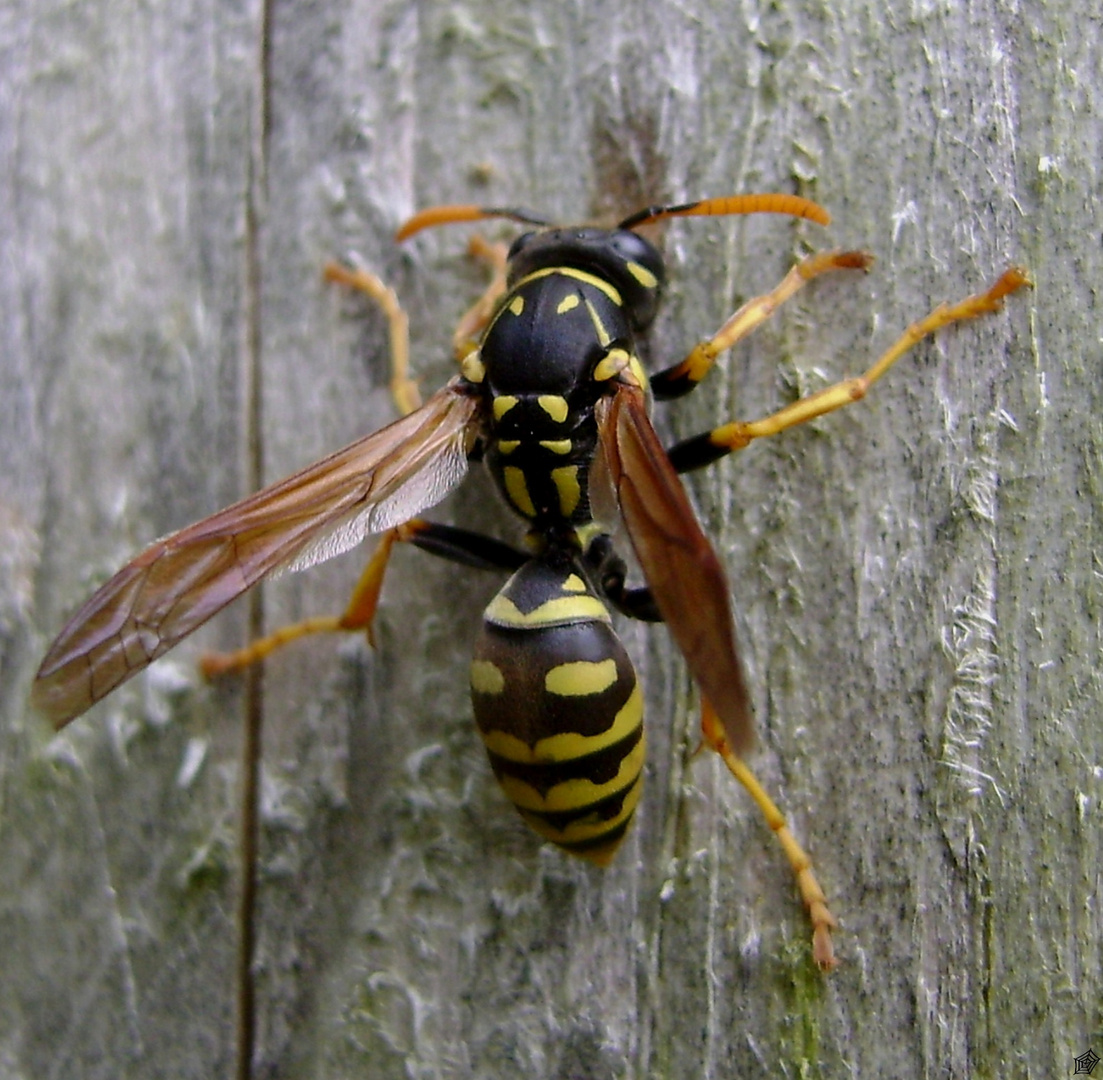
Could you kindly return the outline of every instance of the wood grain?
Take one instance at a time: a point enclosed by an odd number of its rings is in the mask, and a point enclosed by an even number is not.
[[[1014,261],[1028,265],[1038,287],[995,318],[953,330],[901,363],[862,404],[757,445],[692,480],[690,489],[730,576],[759,734],[753,765],[810,851],[840,925],[836,974],[817,973],[787,868],[749,801],[708,755],[689,761],[697,718],[688,680],[662,628],[624,628],[648,692],[650,764],[637,826],[609,871],[577,865],[531,839],[492,784],[465,698],[470,641],[496,580],[399,551],[371,654],[361,641],[311,642],[267,672],[255,1075],[290,1077],[1047,1077],[1072,1075],[1075,1055],[1103,1051],[1100,849],[1101,389],[1097,289],[1103,274],[1099,193],[1103,103],[1092,13],[1078,0],[1055,5],[701,4],[406,4],[387,0],[275,4],[266,69],[256,5],[84,5],[16,0],[0,24],[0,708],[0,1073],[65,1078],[229,1075],[233,1061],[238,690],[198,683],[195,649],[241,644],[245,613],[235,608],[53,740],[38,734],[24,706],[43,648],[85,596],[146,544],[245,495],[250,441],[259,437],[272,480],[389,421],[382,318],[321,281],[324,260],[354,252],[398,289],[410,310],[423,391],[446,382],[450,328],[481,286],[460,225],[393,246],[390,233],[413,210],[437,202],[524,206],[564,220],[737,191],[792,190],[829,208],[834,224],[684,219],[661,226],[672,281],[654,338],[654,362],[672,362],[812,245],[869,248],[879,256],[870,275],[818,280],[687,399],[657,413],[663,436],[685,437],[730,417],[749,418],[852,372],[936,302],[974,292]],[[269,622],[338,610],[360,567],[355,554],[277,581],[265,595]],[[250,311],[243,242],[258,93],[270,101],[259,230],[260,310]],[[472,476],[442,516],[515,540],[516,527]],[[261,428],[246,430],[249,324],[260,326]]]

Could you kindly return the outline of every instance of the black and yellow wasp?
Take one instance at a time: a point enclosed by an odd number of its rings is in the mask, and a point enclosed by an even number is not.
[[[235,654],[207,661],[208,672],[250,663],[298,635],[323,630],[369,630],[393,542],[404,541],[462,564],[513,572],[487,609],[469,673],[474,713],[496,777],[528,823],[563,849],[604,865],[627,829],[640,794],[644,747],[642,696],[631,661],[611,626],[608,605],[633,618],[666,622],[701,690],[704,737],[753,795],[784,844],[813,923],[815,959],[830,968],[833,919],[804,854],[740,757],[752,743],[752,720],[737,651],[727,582],[721,563],[697,521],[677,475],[859,398],[912,345],[944,324],[994,311],[1002,297],[1028,282],[1022,270],[1010,269],[989,291],[936,311],[907,331],[864,375],[836,384],[756,422],[732,422],[665,450],[649,420],[650,398],[671,399],[693,390],[719,354],[764,321],[803,284],[827,270],[866,267],[871,257],[856,251],[819,253],[800,262],[773,291],[751,301],[682,361],[647,377],[637,347],[655,317],[664,281],[663,258],[637,227],[676,216],[778,212],[828,224],[827,212],[805,199],[786,195],[749,195],[644,209],[612,228],[554,227],[526,212],[450,205],[417,214],[399,233],[400,240],[428,226],[502,216],[532,226],[508,249],[482,248],[496,272],[488,292],[461,323],[454,342],[461,372],[420,406],[407,376],[405,322],[393,294],[370,273],[333,266],[328,275],[376,296],[391,318],[395,397],[407,415],[318,463],[148,547],[86,602],[50,647],[34,683],[33,703],[60,728],[181,640],[240,594],[275,570],[304,568],[347,549],[371,533],[385,534],[344,614],[287,627]],[[416,517],[454,488],[475,460],[484,460],[505,500],[528,526],[525,549]],[[611,537],[619,513],[647,584],[631,587]]]

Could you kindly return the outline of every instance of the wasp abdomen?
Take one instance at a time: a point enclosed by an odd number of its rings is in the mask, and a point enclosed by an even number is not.
[[[518,571],[488,607],[471,668],[471,687],[475,717],[499,783],[528,823],[543,836],[568,851],[604,866],[612,857],[629,824],[640,794],[645,744],[642,722],[642,697],[631,661],[611,626],[607,610],[581,572],[566,561],[558,566],[542,559],[529,562]]]

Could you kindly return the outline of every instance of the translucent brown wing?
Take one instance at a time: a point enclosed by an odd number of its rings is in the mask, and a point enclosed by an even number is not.
[[[632,544],[655,601],[695,679],[721,719],[730,745],[738,755],[747,752],[753,740],[753,723],[735,639],[728,584],[721,563],[696,518],[683,487],[649,421],[644,393],[638,386],[622,383],[614,394],[598,403],[601,452],[595,484],[610,483]]]
[[[392,527],[437,502],[465,476],[468,455],[478,434],[479,398],[466,393],[455,379],[415,412],[216,514],[153,544],[97,591],[73,617],[46,654],[32,690],[32,704],[59,728],[169,649],[264,576],[281,569],[298,569],[345,551],[368,534]]]

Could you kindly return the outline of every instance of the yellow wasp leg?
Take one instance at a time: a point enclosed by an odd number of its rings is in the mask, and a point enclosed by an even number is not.
[[[871,385],[918,342],[949,324],[997,312],[1006,296],[1031,284],[1024,270],[1012,266],[988,290],[951,305],[943,304],[912,326],[861,376],[844,380],[757,421],[730,423],[671,449],[671,461],[681,469],[704,464],[729,451],[740,449],[753,439],[774,434],[863,398]],[[708,700],[702,700],[702,726],[705,742],[722,757],[729,770],[751,795],[780,842],[795,873],[801,895],[813,925],[813,958],[822,969],[829,970],[836,965],[830,933],[838,925],[826,904],[826,897],[811,869],[811,861],[788,828],[784,816],[762,788],[747,765],[735,755],[727,743],[719,720]],[[717,336],[697,348],[684,363],[683,379],[703,375],[715,354],[764,320],[777,304],[797,290],[804,281],[790,281],[792,274],[775,291],[752,302],[734,316]],[[695,354],[703,358],[704,368],[694,368],[691,362]]]
[[[838,925],[827,905],[826,897],[813,872],[810,858],[792,834],[782,813],[762,787],[748,766],[729,747],[718,717],[708,700],[702,697],[702,729],[705,742],[721,757],[734,777],[743,785],[762,812],[768,825],[775,833],[796,876],[799,891],[813,927],[813,958],[822,971],[829,971],[837,965],[830,932]]]
[[[306,635],[331,632],[365,632],[369,643],[374,647],[373,625],[386,571],[395,542],[411,543],[430,553],[463,565],[485,570],[514,571],[530,559],[529,553],[484,535],[415,518],[382,534],[378,545],[357,583],[345,611],[341,615],[312,618],[283,627],[233,653],[205,655],[200,662],[204,675],[213,677],[260,661],[279,648]]]
[[[360,577],[346,610],[340,616],[317,616],[284,626],[231,653],[204,653],[198,663],[204,676],[210,678],[257,663],[278,649],[303,637],[321,633],[364,630],[373,646],[372,624],[387,564],[395,541],[404,527],[399,527],[384,535]],[[421,404],[417,383],[409,375],[409,343],[408,320],[395,292],[376,275],[360,267],[351,268],[332,261],[324,266],[324,280],[361,291],[378,303],[388,320],[391,369],[390,390],[399,412],[406,416]]]
[[[754,439],[775,434],[862,399],[870,387],[902,356],[923,339],[949,324],[998,312],[1006,296],[1031,284],[1026,272],[1017,266],[1006,271],[991,288],[952,305],[942,304],[923,319],[911,325],[891,347],[885,351],[863,375],[838,382],[756,421],[730,423],[714,429],[706,437],[708,442],[723,452],[741,449]]]
[[[408,320],[395,292],[376,275],[362,268],[349,268],[332,261],[324,266],[325,279],[365,293],[380,306],[389,323],[391,370],[390,391],[401,415],[408,415],[422,403],[417,382],[409,376],[409,339]]]
[[[370,644],[374,647],[373,622],[391,553],[396,540],[404,540],[416,530],[418,522],[412,522],[385,532],[356,584],[345,612],[338,616],[317,616],[281,627],[270,634],[255,640],[239,650],[227,653],[204,653],[199,662],[201,673],[209,679],[259,662],[278,649],[300,638],[319,633],[364,631]]]
[[[793,267],[781,282],[771,291],[753,298],[736,311],[712,337],[698,343],[680,363],[653,376],[651,385],[659,397],[679,396],[694,388],[707,374],[717,357],[771,318],[777,309],[813,279],[826,273],[844,269],[867,270],[874,257],[865,251],[826,251],[809,256]]]
[[[424,525],[415,519],[385,533],[355,586],[347,608],[341,615],[312,617],[282,627],[231,653],[205,653],[198,662],[205,677],[212,678],[259,662],[278,649],[305,636],[323,633],[365,631],[370,645],[374,645],[372,626],[388,561],[396,541],[409,541]],[[350,268],[331,261],[324,268],[325,279],[365,293],[379,304],[390,324],[391,394],[400,412],[405,416],[421,404],[416,381],[409,377],[409,347],[408,320],[395,292],[376,275],[362,268]],[[477,339],[489,321],[505,288],[506,247],[473,237],[468,252],[491,268],[493,278],[485,292],[464,316],[452,337],[458,360],[477,349]]]

